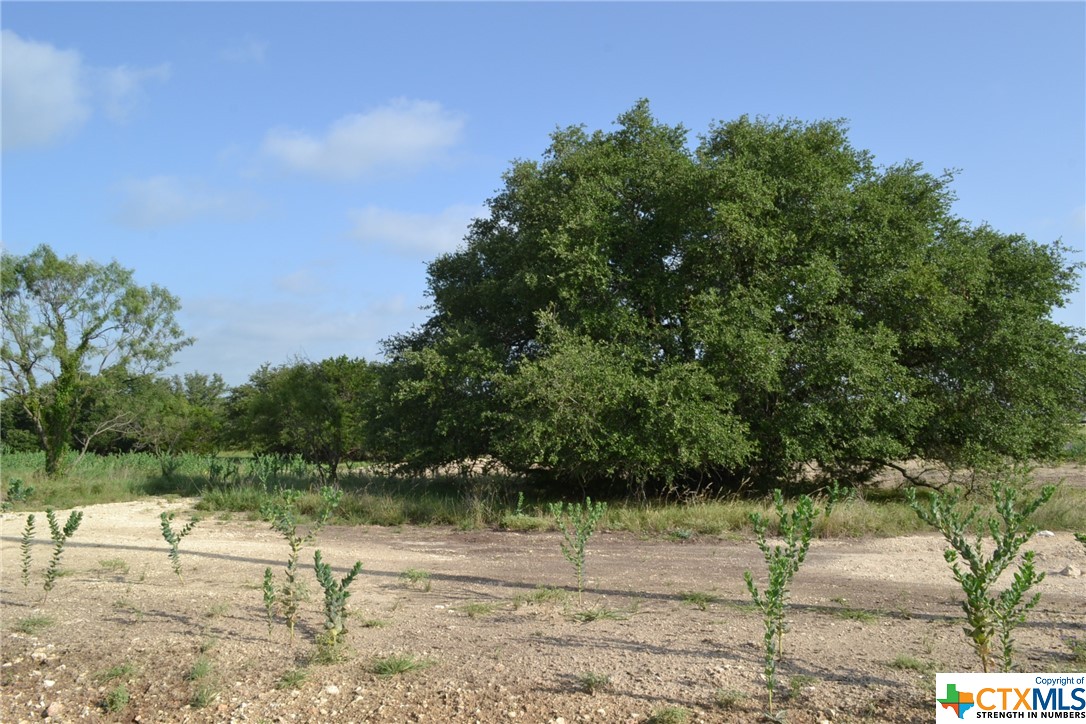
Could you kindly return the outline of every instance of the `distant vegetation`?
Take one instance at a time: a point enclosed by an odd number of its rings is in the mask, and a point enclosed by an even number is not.
[[[357,492],[338,515],[390,522],[439,519],[468,525],[548,526],[546,510],[511,509],[511,496],[527,491],[530,504],[576,499],[697,501],[707,509],[721,498],[818,489],[833,481],[861,490],[889,467],[930,486],[1029,461],[1086,460],[1086,349],[1074,330],[1053,323],[1048,314],[1076,288],[1079,270],[1061,247],[971,224],[952,215],[952,179],[911,163],[883,166],[850,144],[842,123],[742,119],[714,125],[693,149],[684,128],[660,124],[642,101],[606,132],[573,127],[555,132],[541,160],[514,163],[485,215],[470,225],[462,249],[436,258],[427,270],[434,311],[424,326],[385,341],[386,362],[339,357],[264,365],[234,388],[215,373],[161,376],[175,352],[190,342],[173,319],[179,302],[162,288],[136,286],[131,269],[58,257],[45,245],[24,257],[3,254],[3,387],[0,416],[5,504],[32,505],[124,498],[152,492],[203,493],[205,508],[255,510],[277,486],[339,485]],[[613,505],[602,524],[633,529],[660,526]],[[685,534],[735,527],[708,516],[672,528]],[[906,462],[932,462],[944,473],[940,481],[920,480]]]

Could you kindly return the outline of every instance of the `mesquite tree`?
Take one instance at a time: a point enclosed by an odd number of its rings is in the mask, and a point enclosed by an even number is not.
[[[60,258],[44,244],[25,256],[3,254],[0,258],[0,314],[2,329],[0,391],[19,403],[32,423],[46,458],[46,473],[56,475],[71,442],[73,427],[82,407],[104,372],[120,370],[132,376],[154,373],[168,365],[174,353],[192,341],[184,336],[174,317],[180,306],[178,299],[157,285],[137,286],[131,271],[114,262],[105,265],[72,257]],[[102,420],[102,429],[114,429],[119,420]]]

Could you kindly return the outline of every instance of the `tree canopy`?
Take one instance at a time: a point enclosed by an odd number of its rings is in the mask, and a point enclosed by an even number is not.
[[[230,404],[230,428],[234,441],[258,453],[295,454],[314,464],[322,481],[336,482],[340,463],[349,460],[358,460],[365,454],[368,431],[368,414],[374,405],[372,399],[376,383],[376,367],[365,360],[342,356],[317,362],[299,361],[277,367],[265,365],[251,375],[248,383],[232,390]]]
[[[832,476],[861,481],[888,464],[919,457],[962,467],[1000,459],[1052,458],[1086,407],[1086,351],[1073,330],[1051,322],[1048,313],[1075,289],[1078,274],[1059,243],[1043,244],[954,216],[951,174],[932,175],[914,162],[879,167],[868,152],[851,147],[843,122],[747,119],[714,124],[692,149],[685,128],[659,123],[643,101],[621,116],[609,133],[576,127],[556,131],[541,161],[514,162],[485,217],[474,221],[460,250],[437,258],[427,267],[433,314],[423,327],[389,341],[383,418],[395,424],[401,457],[431,464],[489,454],[517,470],[540,467],[583,481],[606,479],[639,485],[696,479],[788,481],[808,462]]]
[[[86,403],[104,379],[152,374],[166,368],[175,352],[190,343],[174,318],[180,306],[178,299],[159,286],[142,287],[134,282],[133,272],[114,262],[104,265],[92,261],[82,262],[75,257],[61,258],[44,244],[25,256],[3,254],[0,293],[2,304],[2,336],[0,362],[3,366],[2,394],[18,403],[31,423],[46,457],[46,472],[55,474],[72,439],[72,430]]]

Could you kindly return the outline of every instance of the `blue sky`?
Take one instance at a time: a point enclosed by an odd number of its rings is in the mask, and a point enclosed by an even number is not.
[[[425,320],[425,262],[459,244],[468,221],[502,185],[501,176],[515,158],[540,158],[554,129],[577,123],[601,129],[644,96],[660,120],[688,127],[692,141],[713,122],[748,115],[848,119],[851,141],[887,165],[915,159],[934,172],[957,168],[958,215],[1043,242],[1059,239],[1080,252],[1086,245],[1086,9],[1084,3],[475,3],[70,3],[3,3],[2,244],[9,253],[22,254],[45,242],[62,254],[103,261],[115,258],[145,284],[158,283],[182,298],[182,325],[198,341],[178,356],[173,372],[217,372],[236,385],[263,363],[340,355],[379,357],[379,341]],[[1086,325],[1086,295],[1082,290],[1054,317],[1063,324]]]

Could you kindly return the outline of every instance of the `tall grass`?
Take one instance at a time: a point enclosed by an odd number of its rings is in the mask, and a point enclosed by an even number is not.
[[[9,481],[20,479],[34,491],[24,500],[11,501],[14,511],[39,511],[49,507],[67,509],[101,503],[131,501],[150,495],[201,496],[198,508],[210,512],[246,513],[254,517],[285,488],[303,492],[297,504],[303,519],[313,519],[322,504],[314,471],[296,458],[267,459],[234,454],[215,457],[187,454],[171,458],[167,475],[161,458],[147,453],[107,456],[88,456],[76,464],[72,453],[67,474],[54,480],[44,475],[43,453],[4,454],[0,474],[0,494],[6,493]],[[332,523],[352,525],[437,525],[471,529],[556,530],[547,505],[563,497],[562,491],[534,488],[527,479],[515,476],[478,476],[467,480],[455,475],[409,478],[378,475],[363,467],[339,476],[345,495]],[[751,535],[750,514],[770,511],[769,498],[705,499],[685,503],[612,499],[599,525],[599,530],[684,540],[697,536]],[[819,519],[814,534],[819,537],[889,536],[927,532],[897,489],[876,489],[838,503],[830,517]],[[1033,523],[1042,529],[1086,531],[1086,487],[1069,485],[1059,488],[1052,500],[1037,513]],[[991,504],[978,499],[984,509]]]

